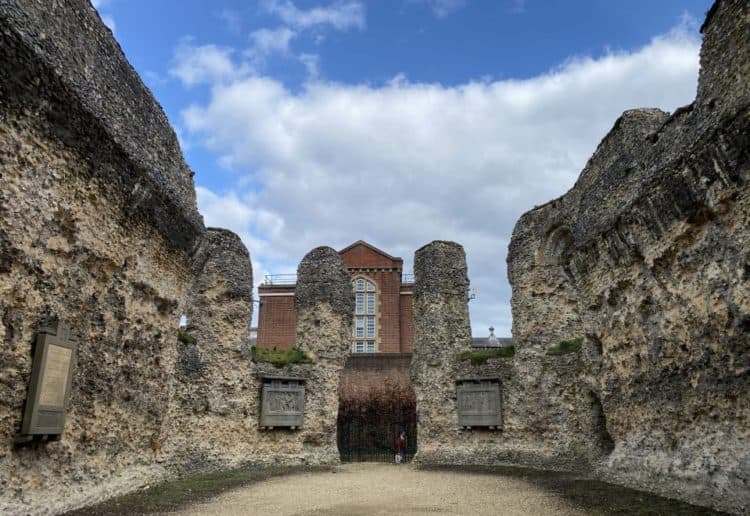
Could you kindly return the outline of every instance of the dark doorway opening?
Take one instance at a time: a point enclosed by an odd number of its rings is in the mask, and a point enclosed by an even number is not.
[[[394,462],[396,451],[395,441],[402,430],[407,433],[407,443],[404,459],[405,463],[410,461],[416,452],[417,446],[415,403],[392,403],[384,404],[374,401],[365,407],[358,407],[350,410],[339,408],[338,429],[338,444],[341,460],[345,462],[361,462],[365,461],[382,462]]]
[[[407,443],[404,458],[405,463],[412,459],[417,450],[416,399],[409,375],[410,354],[373,354],[368,356],[351,356],[348,360],[339,387],[339,406],[337,426],[337,442],[342,462],[360,462],[364,461],[395,462],[396,440],[402,430],[406,433]]]

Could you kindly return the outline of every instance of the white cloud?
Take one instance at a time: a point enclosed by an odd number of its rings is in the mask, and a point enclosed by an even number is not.
[[[230,9],[225,8],[218,12],[216,16],[224,22],[227,29],[231,34],[237,35],[241,33],[242,27],[242,20],[240,15],[236,12]]]
[[[305,66],[307,73],[307,78],[310,82],[318,79],[320,75],[319,64],[319,56],[316,54],[303,53],[298,56],[299,61]]]
[[[308,28],[320,25],[330,25],[338,30],[361,29],[365,28],[365,7],[363,2],[351,0],[335,2],[327,6],[307,9],[301,9],[295,6],[291,0],[265,0],[263,6],[268,12],[278,15],[281,20],[288,25],[300,29]]]
[[[267,57],[273,54],[287,55],[289,52],[290,42],[297,35],[294,31],[286,27],[282,27],[277,29],[268,29],[264,28],[255,31],[250,34],[250,38],[252,42],[252,47],[245,52],[246,56],[252,60],[257,66],[263,63]]]
[[[234,170],[244,175],[232,192],[220,194],[199,188],[199,203],[208,224],[229,227],[242,235],[260,269],[276,272],[291,271],[310,248],[323,244],[339,248],[361,238],[411,263],[414,250],[433,239],[451,239],[462,243],[467,250],[470,277],[478,295],[470,304],[475,335],[486,335],[488,325],[494,324],[498,336],[510,335],[509,289],[505,269],[507,247],[515,221],[524,212],[565,192],[574,182],[589,156],[623,110],[645,105],[671,110],[692,100],[695,92],[699,43],[695,36],[680,29],[658,38],[637,51],[609,53],[599,58],[574,58],[543,75],[524,80],[476,81],[453,87],[411,82],[402,75],[381,86],[312,82],[296,93],[268,77],[238,77],[231,81],[217,80],[208,103],[189,107],[183,114],[184,127],[194,138],[231,162]]]
[[[454,12],[463,8],[466,4],[466,0],[409,0],[409,2],[427,5],[437,17],[442,18]]]
[[[169,70],[169,74],[180,79],[184,85],[189,86],[204,83],[214,83],[233,80],[248,73],[247,65],[237,65],[232,60],[233,49],[210,44],[206,45],[193,45],[191,38],[184,38],[175,50],[172,66]]]

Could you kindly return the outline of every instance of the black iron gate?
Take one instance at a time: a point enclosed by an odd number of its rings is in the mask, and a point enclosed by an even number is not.
[[[405,430],[407,437],[407,446],[405,456],[405,461],[411,460],[417,450],[416,405],[412,400],[384,404],[374,400],[364,406],[352,406],[344,403],[340,403],[338,419],[338,447],[342,462],[360,462],[364,461],[395,462],[395,442],[400,432]]]

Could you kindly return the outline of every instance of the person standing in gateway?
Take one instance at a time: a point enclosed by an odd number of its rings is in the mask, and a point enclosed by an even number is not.
[[[396,463],[400,463],[403,462],[406,449],[407,442],[406,435],[405,431],[402,430],[400,434],[396,440]]]

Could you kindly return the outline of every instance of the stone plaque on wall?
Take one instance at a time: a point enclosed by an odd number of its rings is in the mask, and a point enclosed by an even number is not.
[[[457,394],[458,424],[461,428],[484,427],[491,429],[500,429],[502,425],[500,386],[499,380],[494,378],[472,378],[457,381]]]
[[[57,323],[40,329],[37,334],[29,388],[21,431],[21,437],[39,435],[55,436],[63,432],[67,406],[75,363],[76,342],[68,326],[62,323]]]
[[[285,428],[296,429],[302,427],[304,415],[304,399],[305,393],[304,380],[300,378],[274,377],[262,377],[262,396],[260,425],[261,429]]]

